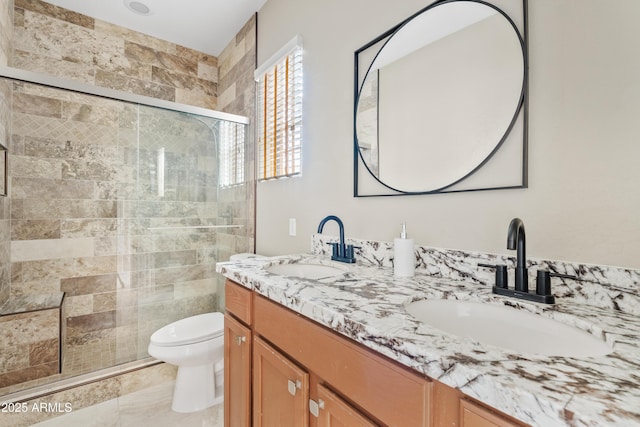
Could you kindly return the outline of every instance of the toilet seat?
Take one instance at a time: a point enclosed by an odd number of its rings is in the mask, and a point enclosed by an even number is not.
[[[186,318],[169,324],[159,329],[151,335],[150,342],[155,345],[165,347],[186,345],[200,342],[212,339],[224,335],[224,315],[218,311],[214,313],[207,313]]]

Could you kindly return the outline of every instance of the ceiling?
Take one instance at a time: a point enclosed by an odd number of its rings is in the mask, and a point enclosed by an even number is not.
[[[218,56],[226,46],[255,12],[259,10],[266,0],[111,0],[42,0],[48,3],[92,17],[206,53]],[[146,15],[134,12],[128,7],[128,3],[141,3],[147,6],[151,13]]]

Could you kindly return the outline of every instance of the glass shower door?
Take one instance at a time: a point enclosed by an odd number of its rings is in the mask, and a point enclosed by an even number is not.
[[[120,231],[118,245],[118,266],[121,279],[118,301],[121,315],[120,326],[121,334],[118,338],[118,354],[120,361],[133,360],[148,356],[147,349],[150,335],[159,328],[178,319],[217,310],[218,279],[215,272],[217,257],[218,180],[217,149],[213,129],[197,116],[153,107],[140,106],[136,118],[136,134],[129,145],[124,138],[122,142],[123,168],[121,172],[122,183],[118,201]]]

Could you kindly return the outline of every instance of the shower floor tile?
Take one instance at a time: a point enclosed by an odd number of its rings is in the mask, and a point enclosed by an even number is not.
[[[162,384],[132,393],[98,404],[88,407],[36,424],[39,427],[73,427],[77,426],[88,427],[138,427],[142,425],[152,425],[156,427],[171,427],[175,426],[188,427],[222,427],[224,423],[223,414],[223,404],[217,405],[206,410],[188,414],[176,413],[171,410],[171,405],[174,382],[167,382]]]
[[[137,345],[133,342],[119,341],[118,343],[114,342],[101,342],[72,346],[66,345],[63,351],[64,356],[62,373],[65,377],[69,377],[99,370],[138,359]]]

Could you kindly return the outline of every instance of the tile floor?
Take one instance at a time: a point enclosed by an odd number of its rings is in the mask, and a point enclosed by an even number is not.
[[[62,373],[53,375],[0,388],[0,396],[51,383],[84,374],[90,373],[148,357],[145,346],[143,354],[139,354],[137,342],[132,339],[121,339],[116,342],[115,340],[105,340],[94,343],[88,343],[84,345],[65,345],[63,349],[64,356],[63,360]]]
[[[166,382],[161,384],[132,393],[92,406],[85,408],[36,424],[37,427],[135,427],[143,426],[168,427],[178,426],[185,427],[223,427],[223,404],[218,405],[199,412],[188,414],[182,414],[171,411],[171,406],[173,387],[173,382]]]

